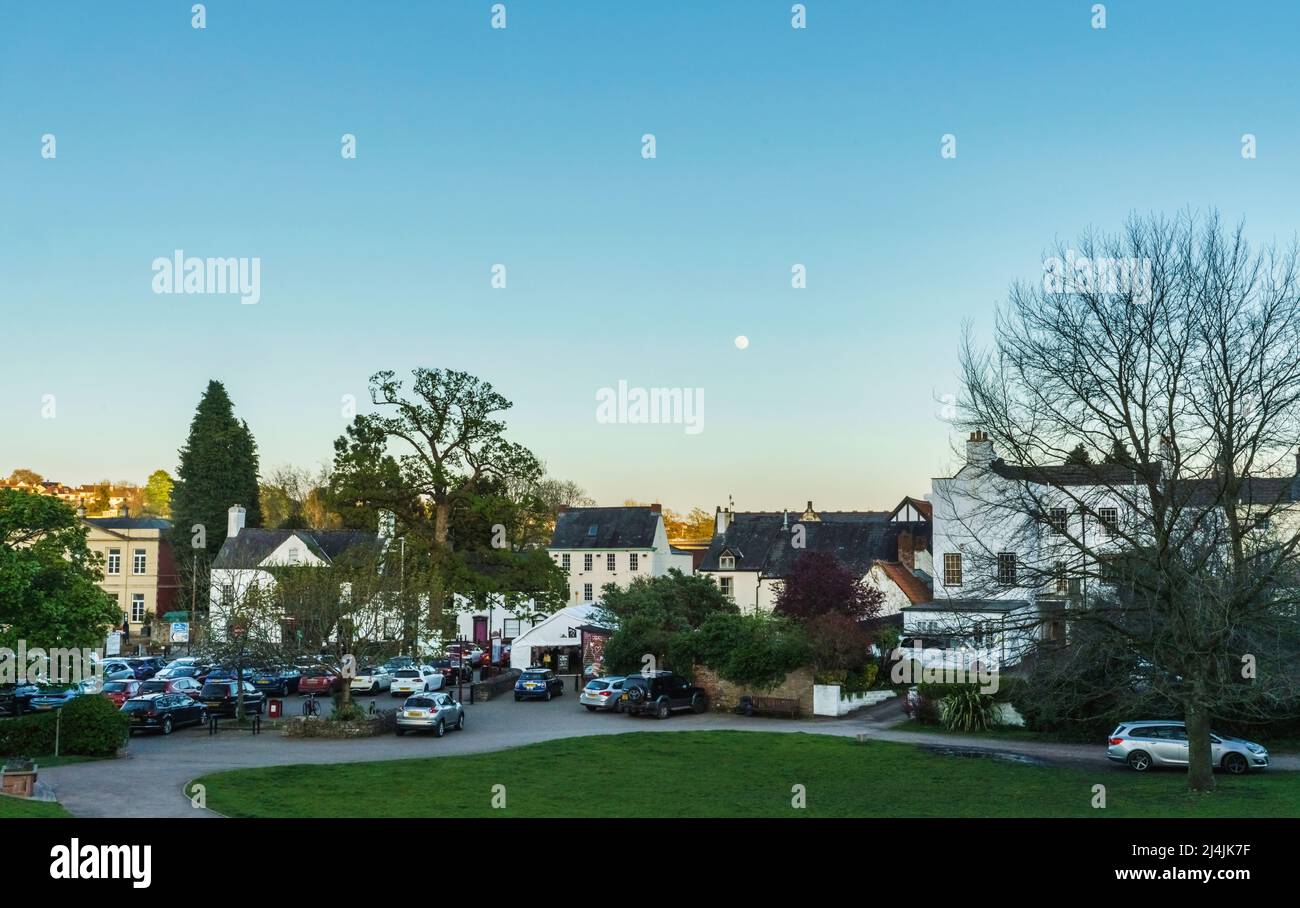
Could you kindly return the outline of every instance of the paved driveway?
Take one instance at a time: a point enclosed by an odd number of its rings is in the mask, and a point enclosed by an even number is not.
[[[898,718],[888,710],[837,719],[790,720],[741,717],[727,713],[676,714],[668,721],[589,712],[579,706],[571,692],[548,703],[540,701],[516,703],[508,696],[485,703],[466,705],[467,729],[438,739],[428,735],[389,736],[345,741],[285,739],[273,732],[255,736],[245,732],[224,732],[210,738],[205,729],[186,729],[169,736],[136,736],[129,741],[127,758],[68,765],[41,771],[41,779],[52,787],[65,808],[77,816],[141,817],[214,817],[214,813],[193,808],[182,792],[186,782],[199,776],[229,769],[302,763],[357,762],[487,752],[553,739],[598,734],[722,729],[779,732],[802,732],[848,736],[863,734],[875,739],[976,751],[1024,755],[1047,761],[1094,767],[1104,771],[1127,771],[1109,764],[1102,749],[1093,746],[1006,741],[894,730],[888,726]],[[1300,757],[1276,757],[1276,768],[1300,769]],[[393,702],[381,696],[378,705],[388,707]],[[288,699],[290,715],[296,702]]]

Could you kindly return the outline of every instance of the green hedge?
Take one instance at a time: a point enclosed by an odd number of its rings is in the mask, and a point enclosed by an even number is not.
[[[114,755],[127,740],[129,720],[107,697],[88,695],[74,698],[62,710],[61,718],[53,712],[27,715],[0,721],[0,756],[40,756],[54,753],[57,722],[60,754],[103,757]]]

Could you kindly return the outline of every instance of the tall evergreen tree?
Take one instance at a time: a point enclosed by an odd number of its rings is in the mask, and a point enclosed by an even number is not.
[[[1084,446],[1081,441],[1068,453],[1064,463],[1071,466],[1086,466],[1092,463],[1090,455]]]
[[[227,511],[237,503],[246,509],[246,526],[255,527],[261,525],[256,444],[246,423],[235,417],[232,403],[222,383],[212,379],[201,399],[191,424],[187,442],[179,451],[179,465],[171,499],[174,545],[181,561],[190,551],[194,525],[201,524],[204,528],[207,555],[209,559],[219,550],[227,535]]]

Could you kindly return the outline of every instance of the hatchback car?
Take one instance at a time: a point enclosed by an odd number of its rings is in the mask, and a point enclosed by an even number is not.
[[[245,715],[261,714],[265,707],[266,695],[255,688],[247,681],[222,680],[206,682],[203,686],[198,701],[204,705],[210,714],[232,717],[236,715],[241,685],[244,711]]]
[[[284,696],[298,692],[301,674],[298,668],[290,666],[258,671],[253,674],[251,682],[255,688],[267,694]]]
[[[144,731],[156,731],[168,736],[177,727],[189,724],[206,724],[208,720],[208,709],[204,705],[183,694],[155,694],[144,695],[126,700],[120,710],[130,718],[129,732]]]
[[[342,689],[343,680],[340,674],[333,669],[325,666],[314,666],[303,669],[298,682],[297,693],[301,696],[311,693],[319,695],[330,695]]]
[[[40,686],[25,681],[24,683],[0,685],[0,715],[19,715],[29,710],[32,698],[40,692]]]
[[[135,680],[106,681],[100,693],[109,699],[120,709],[126,700],[138,695],[143,682]]]
[[[1189,761],[1189,747],[1185,723],[1168,720],[1150,720],[1138,722],[1123,722],[1108,737],[1107,757],[1112,761],[1122,763],[1139,772],[1144,772],[1154,767],[1172,766],[1185,767]],[[1269,766],[1268,752],[1263,746],[1253,742],[1211,732],[1211,765],[1233,774],[1242,774],[1252,769],[1263,769]]]
[[[556,676],[552,670],[542,667],[531,667],[523,671],[516,683],[514,690],[514,697],[516,701],[539,698],[548,701],[554,696],[561,696],[563,692],[563,680]]]
[[[171,678],[154,678],[141,682],[138,694],[157,693],[169,694],[182,693],[195,699],[199,698],[203,685],[194,678],[186,676]]]
[[[349,689],[354,693],[374,696],[390,689],[393,678],[392,674],[381,667],[362,667],[357,675],[350,680]]]
[[[100,685],[91,679],[75,684],[59,684],[41,685],[38,691],[31,699],[29,704],[32,711],[47,711],[61,708],[77,696],[99,692]]]
[[[397,670],[393,675],[390,691],[393,696],[400,696],[439,690],[443,687],[443,678],[442,674],[429,665],[421,665]]]
[[[448,729],[464,730],[465,724],[465,714],[462,704],[448,693],[437,692],[429,694],[418,694],[407,699],[396,715],[396,734],[401,737],[408,731],[433,730],[436,737],[442,737]]]
[[[618,712],[623,711],[623,703],[621,699],[625,676],[604,676],[592,679],[584,687],[579,697],[579,703],[586,707],[587,711],[606,710]]]

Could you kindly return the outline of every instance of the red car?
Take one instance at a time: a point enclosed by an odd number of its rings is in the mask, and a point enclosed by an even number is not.
[[[303,695],[311,693],[331,695],[341,689],[343,684],[342,676],[334,669],[322,666],[308,668],[303,670],[299,681],[298,694]]]
[[[120,709],[128,698],[136,697],[143,682],[136,680],[105,681],[102,694],[109,699]]]
[[[151,693],[166,694],[185,694],[194,699],[198,699],[203,686],[195,677],[187,676],[182,676],[164,679],[154,678],[140,682],[139,696]]]

